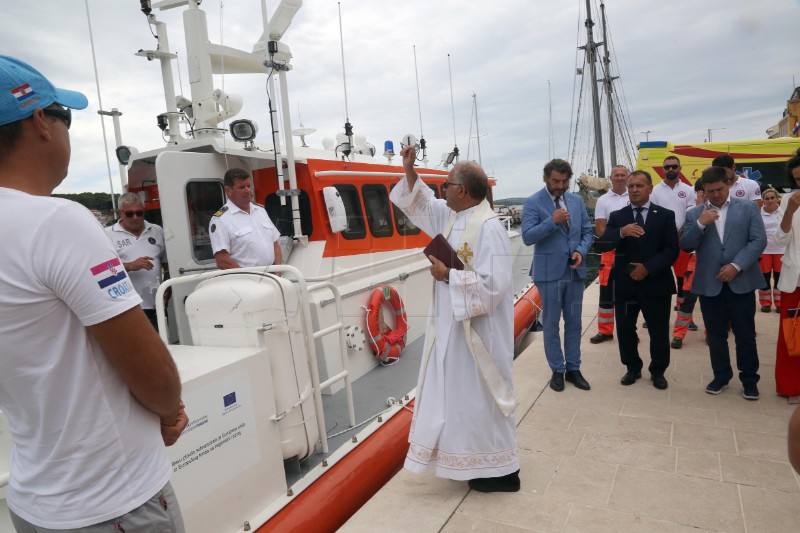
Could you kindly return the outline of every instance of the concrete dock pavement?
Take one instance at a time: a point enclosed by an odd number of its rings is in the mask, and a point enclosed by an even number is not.
[[[593,390],[582,391],[569,384],[560,394],[547,387],[551,373],[544,356],[540,333],[529,334],[528,345],[514,365],[522,488],[518,493],[483,494],[470,490],[466,483],[441,479],[430,475],[418,476],[402,470],[338,531],[346,533],[407,532],[599,532],[787,532],[800,530],[800,478],[788,463],[786,442],[788,420],[795,407],[775,394],[774,367],[779,315],[756,312],[760,363],[760,401],[746,401],[736,378],[720,396],[709,395],[703,390],[712,377],[698,304],[695,319],[700,331],[688,333],[682,349],[671,351],[667,390],[654,389],[645,368],[642,379],[627,388],[618,383],[625,371],[620,362],[616,340],[595,345],[587,341],[596,331],[598,288],[596,281],[585,291],[583,313],[582,371]],[[647,366],[649,336],[640,327],[641,353]]]

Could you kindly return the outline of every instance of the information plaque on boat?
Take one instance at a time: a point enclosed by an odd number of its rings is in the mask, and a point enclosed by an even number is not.
[[[458,256],[456,252],[442,234],[437,234],[427,246],[424,250],[425,257],[433,256],[443,263],[446,267],[458,270],[464,270],[464,265]]]

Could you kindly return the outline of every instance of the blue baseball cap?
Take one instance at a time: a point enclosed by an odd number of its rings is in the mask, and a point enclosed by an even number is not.
[[[39,72],[29,65],[17,59],[8,56],[0,55],[0,126],[22,120],[31,116],[36,108],[46,108],[54,103],[73,109],[85,109],[88,105],[87,96],[79,92],[56,88]]]

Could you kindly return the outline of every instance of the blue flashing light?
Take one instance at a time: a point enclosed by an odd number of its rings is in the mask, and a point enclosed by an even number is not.
[[[384,144],[384,155],[388,156],[389,155],[394,155],[393,143],[394,142],[390,140],[386,140]]]

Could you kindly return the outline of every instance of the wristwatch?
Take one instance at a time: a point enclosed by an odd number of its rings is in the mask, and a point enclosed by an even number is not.
[[[448,268],[446,271],[445,277],[444,277],[443,281],[447,284],[449,284],[449,276],[451,269],[452,268]]]

